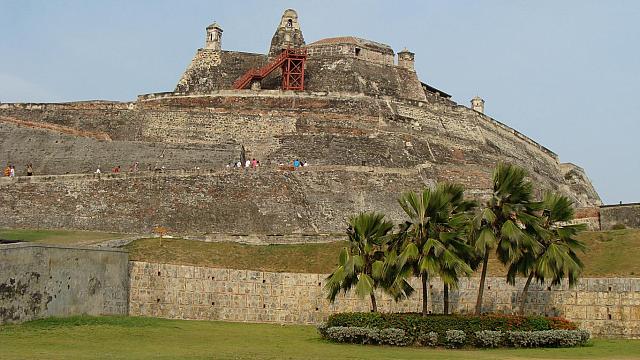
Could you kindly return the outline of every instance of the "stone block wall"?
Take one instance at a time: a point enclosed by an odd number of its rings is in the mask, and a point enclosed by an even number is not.
[[[137,316],[151,316],[180,319],[215,320],[297,324],[317,324],[333,313],[349,311],[370,311],[369,299],[360,299],[351,292],[331,304],[325,298],[324,286],[327,274],[299,274],[210,268],[139,262],[130,262],[130,314]],[[526,309],[530,313],[564,317],[577,322],[598,337],[640,338],[640,278],[585,278],[575,287],[570,290],[566,284],[551,287],[532,284]],[[516,308],[524,281],[519,281],[514,288],[506,284],[504,278],[489,278],[486,284],[483,312],[513,313]],[[459,290],[450,291],[451,311],[459,313],[470,313],[474,310],[478,278],[462,279]],[[420,286],[419,281],[413,281],[416,292],[410,299],[396,303],[388,297],[378,293],[378,306],[382,312],[417,312],[421,310]],[[436,279],[430,282],[429,312],[442,313],[442,283]]]
[[[616,225],[623,225],[627,228],[640,228],[640,203],[628,203],[630,204],[608,205],[600,207],[600,221],[602,230],[610,230]]]
[[[573,166],[562,166],[552,152],[516,131],[482,114],[446,101],[427,102],[378,98],[346,93],[297,93],[268,90],[258,92],[220,91],[208,96],[158,95],[130,104],[92,102],[68,104],[1,104],[0,113],[0,164],[14,163],[20,175],[24,175],[27,163],[33,163],[36,177],[0,178],[0,225],[11,227],[95,229],[139,233],[157,225],[168,226],[182,235],[187,231],[201,235],[212,233],[260,234],[300,234],[341,232],[347,217],[360,211],[372,210],[385,211],[393,220],[402,220],[396,200],[402,191],[421,189],[441,181],[462,182],[470,196],[480,200],[487,194],[492,171],[498,161],[507,161],[526,167],[540,197],[544,188],[569,195],[581,207],[598,206],[600,201],[588,180]],[[98,177],[82,175],[52,177],[39,175],[93,173],[98,166],[104,173],[118,165],[125,171],[137,160],[140,170],[160,168],[179,170],[201,168],[194,173],[177,172],[134,174]],[[258,172],[224,172],[225,163],[239,160],[241,147],[246,149],[246,157],[259,159],[263,165]],[[310,166],[296,173],[277,170],[277,163],[291,163],[295,158],[308,162]],[[50,124],[65,127],[65,131],[47,128]],[[98,133],[108,136],[102,139],[89,135]],[[69,133],[76,128],[80,134]]]
[[[21,322],[44,317],[88,314],[93,315],[128,315],[128,254],[123,250],[87,248],[24,243],[19,244],[0,245],[0,324]]]
[[[338,56],[343,58],[348,57],[359,58],[363,60],[384,65],[394,65],[394,56],[393,51],[389,52],[380,51],[376,49],[372,49],[354,44],[346,43],[331,43],[329,44],[316,44],[307,46],[307,53],[310,58],[326,56]]]

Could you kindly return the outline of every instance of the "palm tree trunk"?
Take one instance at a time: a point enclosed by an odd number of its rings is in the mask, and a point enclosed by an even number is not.
[[[372,308],[372,312],[377,312],[377,305],[375,295],[373,291],[370,294],[371,304]]]
[[[427,309],[428,305],[428,286],[427,288],[428,282],[428,274],[425,273],[421,274],[423,296],[422,297],[422,315],[427,317],[428,313]]]
[[[532,271],[529,276],[526,282],[522,292],[520,307],[519,311],[519,315],[524,315],[525,306],[528,295],[528,291],[529,287],[534,275],[533,271]]]
[[[483,295],[486,277],[487,272],[487,268],[489,256],[489,251],[487,250],[486,249],[485,254],[483,261],[483,264],[478,294],[475,311],[475,315],[477,315],[477,316],[481,314],[482,306]]]
[[[444,284],[443,295],[443,314],[447,315],[449,312],[449,286],[446,284]]]

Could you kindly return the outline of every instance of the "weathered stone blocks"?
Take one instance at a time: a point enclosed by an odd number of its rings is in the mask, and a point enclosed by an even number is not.
[[[333,304],[327,302],[324,289],[326,274],[299,274],[191,267],[193,271],[173,271],[187,267],[162,264],[154,265],[141,262],[131,262],[130,314],[134,315],[155,316],[175,318],[262,322],[311,324],[318,323],[332,313],[350,311],[369,311],[369,299],[359,299],[352,293],[338,297]],[[578,322],[596,336],[640,338],[640,294],[638,290],[640,278],[585,278],[575,287],[571,289],[565,284],[553,287],[536,285],[532,286],[527,303],[527,312],[550,316],[562,316]],[[503,278],[488,278],[482,311],[490,312],[513,313],[517,308],[524,279],[518,279],[516,287],[508,286]],[[450,304],[452,312],[473,313],[477,288],[477,278],[462,279],[459,289],[450,291]],[[377,294],[379,308],[383,311],[404,312],[421,311],[420,284],[415,279],[411,282],[416,289],[416,294],[406,301],[396,302],[379,292]],[[430,282],[429,312],[438,313],[442,311],[442,283],[438,278]],[[192,273],[227,273],[228,277],[220,276],[216,280],[187,277]],[[194,290],[167,292],[178,280],[199,284],[185,287]],[[157,277],[156,267],[164,276]],[[158,281],[149,281],[148,277],[156,277]],[[151,267],[154,271],[145,271]]]

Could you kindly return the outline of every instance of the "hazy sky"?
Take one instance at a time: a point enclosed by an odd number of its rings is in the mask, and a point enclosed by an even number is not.
[[[353,35],[389,44],[397,52],[405,46],[416,53],[416,69],[421,80],[453,95],[454,100],[466,106],[475,94],[484,98],[488,115],[522,132],[558,154],[562,162],[571,162],[584,167],[605,203],[640,201],[640,6],[640,1],[516,1],[512,0],[494,1],[211,1],[54,1],[0,0],[0,102],[50,102],[95,99],[132,100],[139,94],[172,90],[197,49],[204,44],[204,28],[215,20],[224,28],[222,49],[265,53],[283,10],[289,7],[297,9],[306,43],[326,37]]]

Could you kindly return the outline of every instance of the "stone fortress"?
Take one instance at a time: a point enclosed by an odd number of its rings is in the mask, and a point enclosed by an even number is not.
[[[343,232],[346,218],[360,211],[380,210],[399,222],[403,217],[396,200],[402,191],[417,190],[445,180],[463,183],[471,197],[482,198],[489,194],[491,173],[497,161],[504,160],[526,167],[540,194],[545,188],[569,195],[579,209],[578,216],[598,228],[600,199],[581,167],[560,162],[557,155],[528,137],[484,114],[484,100],[474,97],[470,108],[453,102],[448,94],[420,80],[414,66],[415,54],[406,49],[397,53],[388,45],[351,36],[325,38],[306,44],[296,11],[285,10],[266,54],[222,50],[223,29],[217,22],[207,27],[204,47],[198,50],[172,92],[141,95],[133,102],[95,101],[47,104],[24,103],[0,104],[0,162],[15,164],[20,176],[26,163],[32,163],[37,176],[0,179],[0,227],[85,229],[148,234],[154,226],[167,226],[174,234],[219,240],[234,240],[272,243],[330,241]],[[238,161],[242,155],[262,161],[258,169],[226,169],[226,163]],[[311,165],[292,171],[277,165],[302,159]],[[301,56],[288,69],[281,60],[283,50]],[[121,174],[108,174],[116,164],[124,167]],[[129,165],[139,162],[139,172],[127,172]],[[104,172],[100,176],[93,174],[98,167]]]
[[[35,177],[0,178],[0,227],[82,229],[141,234],[151,232],[154,226],[167,226],[173,234],[201,239],[270,243],[333,241],[343,234],[346,218],[360,211],[380,210],[398,222],[404,219],[396,200],[402,191],[419,189],[446,180],[464,183],[468,195],[481,199],[489,194],[493,166],[501,159],[526,167],[539,192],[547,188],[570,196],[576,204],[578,217],[595,228],[609,228],[619,223],[638,228],[640,204],[603,206],[582,168],[560,161],[557,155],[524,135],[484,114],[484,101],[478,97],[471,100],[471,108],[454,103],[447,93],[420,81],[414,67],[415,55],[406,49],[396,54],[388,45],[346,35],[305,43],[296,11],[285,10],[265,55],[222,50],[222,27],[216,23],[206,27],[205,47],[198,50],[173,92],[142,95],[134,102],[95,101],[51,104],[0,104],[0,164],[14,163],[22,176],[26,163],[33,163]],[[84,248],[27,243],[0,246],[0,324],[45,317],[80,314],[152,316],[169,318],[310,324],[342,311],[368,311],[368,304],[351,293],[329,305],[322,290],[328,274],[300,274],[211,268],[129,261],[126,251],[103,248]],[[531,313],[568,317],[600,337],[640,338],[639,278],[584,278],[576,287],[533,285],[528,299]],[[522,284],[511,288],[500,278],[489,278],[482,307],[484,311],[512,313]],[[478,278],[464,279],[459,289],[450,295],[453,312],[469,312],[475,301]],[[398,304],[380,295],[381,311],[419,311],[421,299],[415,296]],[[442,306],[441,282],[432,279],[428,308],[437,313]],[[241,154],[262,161],[258,169],[226,169],[226,163],[240,160]],[[278,166],[296,159],[305,160],[311,165],[294,170]],[[121,164],[123,172],[114,175],[109,169]],[[138,171],[126,171],[137,161]]]

